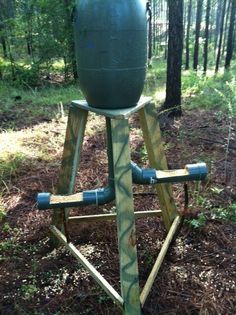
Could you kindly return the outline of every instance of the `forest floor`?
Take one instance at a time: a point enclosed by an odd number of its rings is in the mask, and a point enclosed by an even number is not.
[[[86,272],[64,248],[54,249],[50,246],[48,227],[51,219],[51,211],[38,211],[35,200],[39,191],[54,191],[57,181],[66,124],[66,116],[48,121],[45,117],[38,117],[28,125],[23,108],[20,115],[18,104],[10,113],[14,118],[14,130],[1,133],[1,148],[5,153],[8,164],[0,172],[8,174],[2,182],[1,208],[2,212],[0,252],[0,315],[25,314],[82,314],[121,314],[112,302],[94,282]],[[190,199],[189,209],[184,224],[166,257],[144,308],[143,314],[212,314],[235,314],[235,294],[236,290],[235,267],[235,221],[236,143],[232,128],[235,123],[226,114],[204,110],[184,111],[182,117],[171,122],[163,131],[163,140],[170,168],[182,168],[186,163],[204,161],[208,164],[209,172],[208,180],[203,183],[189,183]],[[117,290],[119,290],[119,271],[115,223],[106,223],[73,225],[70,229],[72,239],[82,252]],[[86,133],[77,184],[77,191],[105,186],[107,178],[107,165],[104,127],[104,120],[91,114]],[[161,219],[157,218],[137,219],[137,239],[140,281],[142,287],[152,267],[166,235]],[[131,137],[132,159],[141,165],[147,165],[147,156],[139,126],[138,118],[134,115],[130,122],[131,126]],[[139,210],[158,209],[158,203],[152,187],[134,186],[135,208]],[[114,211],[114,203],[101,207],[91,206],[72,211],[74,213],[101,213]],[[183,212],[184,196],[183,185],[177,184],[172,187],[179,211]],[[1,125],[8,124],[7,116]]]

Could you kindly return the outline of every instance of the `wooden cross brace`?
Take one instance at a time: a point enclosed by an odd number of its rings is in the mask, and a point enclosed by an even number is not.
[[[54,210],[51,230],[56,240],[59,240],[86,269],[95,280],[122,310],[124,315],[141,315],[141,309],[145,302],[171,242],[181,222],[181,218],[177,212],[172,193],[170,184],[155,184],[156,191],[158,196],[161,210],[134,212],[133,196],[132,189],[132,176],[130,166],[129,126],[128,119],[133,113],[138,112],[140,118],[140,122],[149,159],[150,166],[158,170],[167,170],[167,163],[161,140],[161,135],[154,104],[152,104],[151,99],[146,97],[141,99],[137,106],[120,110],[105,110],[89,107],[85,101],[73,101],[69,113],[63,156],[59,176],[59,181],[57,189],[57,194],[62,195],[69,195],[74,193],[75,181],[79,164],[80,156],[88,113],[90,111],[106,117],[108,137],[111,145],[111,149],[112,153],[111,162],[114,175],[114,181],[116,208],[116,214],[109,214],[89,216],[69,217],[69,211],[66,209],[58,209]],[[118,244],[119,250],[120,272],[121,294],[117,293],[112,287],[104,278],[88,261],[70,241],[69,243],[65,233],[63,218],[66,218],[66,225],[72,221],[83,222],[94,222],[102,220],[106,220],[115,219],[117,224]],[[160,216],[161,214],[168,234],[148,279],[140,295],[135,226],[135,219],[147,216]]]

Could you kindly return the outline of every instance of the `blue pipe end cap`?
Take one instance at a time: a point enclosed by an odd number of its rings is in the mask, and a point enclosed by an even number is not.
[[[37,201],[38,209],[41,210],[49,209],[51,194],[49,193],[39,193],[37,196]]]
[[[206,163],[201,162],[203,163],[190,164],[186,165],[186,168],[189,173],[190,176],[198,180],[204,180],[206,177],[208,173],[208,169]]]

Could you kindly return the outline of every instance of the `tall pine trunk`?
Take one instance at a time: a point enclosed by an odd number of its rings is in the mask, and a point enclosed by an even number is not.
[[[203,0],[198,0],[197,3],[197,12],[196,17],[195,40],[194,52],[193,69],[196,70],[197,70],[198,66],[199,50],[199,40],[201,27],[202,13],[203,4]]]
[[[66,13],[66,25],[68,32],[68,49],[70,60],[72,66],[72,70],[74,79],[77,79],[78,77],[76,61],[75,52],[75,45],[73,33],[73,21],[71,12],[70,8],[70,4],[71,4],[70,0],[64,0],[64,5]]]
[[[168,46],[169,30],[169,25],[168,21],[169,17],[169,8],[167,4],[165,15],[165,41],[166,45],[165,43],[165,61],[167,58],[168,50]]]
[[[224,56],[226,50],[226,46],[227,36],[229,28],[229,19],[231,8],[231,2],[233,1],[229,0],[228,1],[228,3],[226,11],[225,25],[224,28],[223,41],[222,54],[220,55]]]
[[[224,22],[226,7],[227,0],[224,0],[223,5],[222,14],[220,30],[219,39],[218,50],[216,62],[215,71],[217,73],[219,69],[220,60],[221,54],[222,42],[223,38]]]
[[[234,36],[235,28],[236,10],[236,0],[232,0],[231,12],[229,29],[228,36],[227,45],[227,49],[225,63],[225,67],[227,70],[230,66],[231,61],[232,59],[234,47]]]
[[[1,41],[3,52],[4,59],[5,58],[9,57],[8,56],[7,51],[6,41],[4,36],[1,36]]]
[[[148,26],[148,59],[151,60],[152,56],[152,52],[153,48],[152,43],[152,33],[153,35],[152,28],[152,21],[153,15],[152,17],[151,3],[149,2],[147,2],[147,12],[148,18],[147,22]]]
[[[210,18],[211,0],[207,0],[206,18],[205,35],[204,53],[203,57],[204,59],[204,68],[203,70],[205,74],[207,70],[208,58],[208,52],[209,34],[209,30]]]
[[[220,26],[222,14],[222,0],[218,0],[218,4],[216,14],[215,31],[215,40],[214,49],[215,53],[216,53],[218,41],[218,39],[220,31]]]
[[[156,28],[157,12],[157,4],[156,0],[152,0],[152,8],[153,12],[152,31],[153,33],[152,40],[153,51],[155,54],[156,50],[156,36],[157,36],[156,32]]]
[[[189,68],[190,51],[189,46],[190,31],[191,23],[192,6],[192,0],[189,0],[188,7],[188,12],[187,23],[186,40],[186,62],[185,69],[188,70]]]
[[[182,114],[181,107],[181,68],[182,62],[183,40],[183,0],[178,0],[174,1],[172,0],[168,0],[169,10],[169,36],[168,45],[167,68],[166,98],[163,108],[164,110],[168,110],[168,116],[179,116]]]

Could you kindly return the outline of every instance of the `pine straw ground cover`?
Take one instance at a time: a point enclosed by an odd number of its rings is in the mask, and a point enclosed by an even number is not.
[[[62,150],[66,122],[66,118],[39,123],[35,126],[9,132],[2,132],[0,136],[1,153],[0,158],[1,187],[0,260],[0,313],[4,315],[23,314],[37,315],[50,314],[100,314],[120,314],[120,312],[69,253],[62,248],[55,249],[50,246],[48,228],[50,223],[51,211],[40,212],[36,207],[35,198],[39,191],[54,191],[56,185]],[[185,222],[168,253],[159,273],[142,314],[180,314],[235,314],[235,223],[235,219],[236,145],[233,126],[225,115],[197,110],[185,113],[182,118],[173,122],[163,133],[168,161],[170,168],[181,168],[188,162],[206,161],[209,168],[209,179],[203,184],[189,184],[189,190],[191,196]],[[86,256],[115,288],[119,290],[118,258],[115,223],[108,223],[72,225],[70,231],[73,241]],[[77,191],[104,186],[107,180],[107,166],[104,128],[104,121],[92,115],[86,132],[80,170],[77,182]],[[140,278],[140,285],[143,286],[152,267],[166,235],[161,220],[152,218],[137,220],[137,237]],[[147,158],[137,117],[135,115],[131,122],[131,143],[133,160],[142,165],[147,165]],[[134,186],[135,208],[139,210],[158,209],[158,202],[151,187]],[[73,210],[73,213],[101,213],[114,211],[114,203],[99,208],[92,206]],[[174,195],[179,210],[183,212],[184,195],[182,185],[176,184],[174,188]]]

